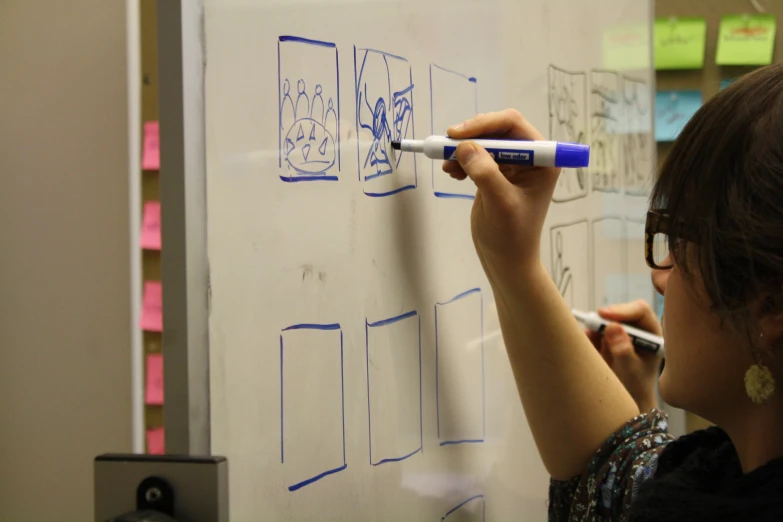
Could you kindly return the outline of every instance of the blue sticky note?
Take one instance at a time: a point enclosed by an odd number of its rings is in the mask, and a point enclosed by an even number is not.
[[[661,320],[663,316],[664,300],[663,296],[657,295],[656,296],[656,303],[657,313],[659,321]]]
[[[689,120],[702,105],[702,95],[700,91],[677,91],[660,91],[656,93],[656,126],[655,133],[657,142],[665,142],[674,141]]]
[[[729,86],[734,80],[735,79],[724,79],[720,81],[720,90],[722,90]]]

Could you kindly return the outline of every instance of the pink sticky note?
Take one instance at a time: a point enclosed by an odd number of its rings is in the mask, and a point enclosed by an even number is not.
[[[144,285],[144,291],[140,324],[141,329],[147,331],[162,332],[162,290],[161,283],[156,281],[147,281]]]
[[[144,204],[142,227],[140,238],[141,248],[147,250],[161,250],[160,208],[160,202],[154,201],[149,201]]]
[[[145,122],[144,127],[142,166],[142,170],[160,170],[159,133],[159,122],[153,121],[151,122]]]
[[[147,446],[147,452],[150,454],[161,455],[165,453],[165,433],[163,427],[159,427],[146,430]]]
[[[146,364],[146,385],[145,402],[149,405],[163,405],[164,401],[163,368],[163,354],[148,354]]]

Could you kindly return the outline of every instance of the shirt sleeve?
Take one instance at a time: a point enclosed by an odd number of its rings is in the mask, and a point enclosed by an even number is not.
[[[632,501],[640,485],[654,474],[660,453],[673,438],[669,435],[667,417],[663,412],[655,409],[630,420],[608,438],[594,456],[583,474],[566,481],[551,480],[549,494],[549,522],[584,522],[625,521]]]

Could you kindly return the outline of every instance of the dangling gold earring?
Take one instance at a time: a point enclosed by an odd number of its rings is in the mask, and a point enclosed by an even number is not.
[[[746,371],[744,378],[746,393],[753,403],[758,404],[765,404],[770,401],[775,392],[775,380],[770,370],[762,363],[759,355],[755,354],[757,362]],[[763,340],[763,332],[759,335]]]

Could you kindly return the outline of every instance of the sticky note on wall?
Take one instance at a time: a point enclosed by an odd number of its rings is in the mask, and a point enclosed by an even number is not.
[[[162,288],[160,282],[151,281],[147,281],[144,285],[140,326],[142,330],[156,332],[162,332]]]
[[[654,56],[656,69],[697,69],[703,67],[705,58],[706,30],[706,20],[702,18],[660,18],[655,20],[654,33]]]
[[[152,122],[145,122],[143,130],[142,170],[160,170],[159,139],[159,122],[154,121]]]
[[[154,201],[149,201],[144,204],[142,226],[140,237],[140,245],[142,249],[149,250],[161,250],[160,206],[160,202]]]
[[[757,15],[732,15],[724,16],[721,21],[716,52],[716,65],[767,65],[772,63],[776,29],[776,21],[774,16],[763,14]]]
[[[636,24],[623,24],[607,28],[602,35],[602,45],[603,67],[607,69],[632,70],[645,69],[649,67],[650,59],[649,25],[644,23]]]
[[[163,354],[147,354],[146,369],[145,403],[149,405],[163,405],[164,401],[163,358]]]
[[[155,455],[160,455],[165,454],[165,432],[163,427],[159,427],[146,430],[147,448],[147,453]]]
[[[700,91],[658,91],[656,95],[656,127],[655,131],[656,141],[661,142],[674,141],[690,119],[702,105],[702,95]]]

